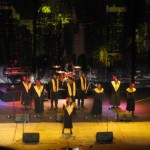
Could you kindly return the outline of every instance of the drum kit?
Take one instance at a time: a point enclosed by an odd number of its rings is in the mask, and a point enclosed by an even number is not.
[[[79,70],[80,72],[81,66],[74,66],[75,71],[73,72],[66,72],[58,69],[62,68],[58,65],[53,66],[54,69],[56,69],[56,73],[58,74],[59,78],[59,80],[63,82],[68,80],[69,76],[70,77],[74,79],[76,78],[76,77],[79,73],[78,74]]]

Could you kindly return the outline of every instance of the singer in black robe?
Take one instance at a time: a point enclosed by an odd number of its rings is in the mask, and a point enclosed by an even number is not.
[[[86,77],[84,73],[82,73],[79,79],[78,81],[77,79],[77,91],[78,105],[78,109],[81,109],[79,108],[83,109],[84,105],[84,101],[86,97],[87,82],[87,81]]]
[[[120,87],[121,83],[116,76],[113,76],[113,80],[111,82],[111,97],[110,101],[111,109],[115,108],[119,108],[120,104]]]
[[[102,106],[103,96],[104,90],[100,84],[98,84],[97,87],[96,86],[93,90],[93,97],[94,99],[92,111],[93,117],[95,118],[99,115],[101,118],[102,114]]]
[[[51,104],[51,108],[53,108],[53,102],[55,102],[55,109],[59,108],[58,107],[58,103],[59,93],[59,80],[56,75],[57,74],[53,74],[52,78],[49,85],[51,86],[49,86],[50,88],[50,94]]]
[[[70,130],[71,135],[72,134],[72,130],[73,126],[72,121],[72,117],[73,111],[75,104],[72,100],[71,98],[68,98],[64,104],[63,103],[64,117],[63,127],[62,134],[64,133],[64,129],[67,128],[71,129]]]
[[[21,85],[21,92],[20,99],[23,106],[23,108],[21,109],[26,110],[30,109],[32,100],[32,94],[33,86],[28,77],[24,77],[22,82]]]
[[[126,110],[130,112],[131,110],[132,114],[133,115],[134,115],[135,107],[135,97],[136,87],[135,89],[134,84],[130,84],[130,86],[126,89],[127,97],[127,103]]]
[[[44,111],[44,102],[46,91],[46,90],[42,84],[41,84],[40,80],[36,80],[35,84],[36,82],[36,84],[33,88],[33,96],[35,107],[35,111],[36,115],[33,117],[37,118],[35,117],[41,117],[41,115]]]

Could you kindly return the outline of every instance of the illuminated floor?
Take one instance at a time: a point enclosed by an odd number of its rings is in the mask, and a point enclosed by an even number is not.
[[[74,123],[73,132],[72,136],[67,129],[65,134],[61,134],[62,128],[62,123],[46,123],[42,122],[44,123],[29,123],[22,125],[24,124],[8,123],[1,123],[0,126],[0,145],[10,147],[17,150],[59,150],[64,149],[67,147],[71,147],[73,148],[77,147],[82,150],[95,150],[100,149],[104,150],[121,149],[125,150],[126,149],[130,150],[131,149],[149,149],[150,147],[150,132],[149,128],[150,126],[150,122],[108,122],[108,124],[103,122],[85,123]],[[110,143],[106,144],[99,144],[95,143],[96,141],[96,133],[99,132],[107,132],[105,131],[113,132],[113,142],[111,145]],[[22,142],[22,139],[23,129],[25,133],[30,132],[28,133],[38,132],[40,136],[39,143],[35,144],[30,143],[26,144]]]
[[[73,148],[77,147],[81,150],[99,150],[97,149],[105,150],[120,149],[126,150],[135,149],[139,150],[140,149],[144,150],[146,149],[150,149],[150,129],[149,131],[150,123],[150,98],[149,89],[143,90],[138,88],[138,92],[136,95],[136,104],[135,117],[130,121],[121,121],[116,120],[117,113],[125,111],[126,105],[125,97],[121,97],[121,102],[120,109],[114,110],[109,110],[109,99],[105,98],[103,102],[103,115],[102,119],[97,118],[93,118],[91,114],[91,109],[93,101],[90,97],[85,100],[85,110],[77,110],[77,114],[73,118],[73,134],[71,135],[68,130],[65,130],[65,134],[62,134],[62,123],[56,121],[56,116],[57,112],[62,111],[62,106],[65,100],[66,99],[59,99],[59,107],[58,111],[53,110],[49,110],[50,106],[49,100],[44,102],[45,111],[41,119],[33,118],[34,112],[34,106],[30,111],[25,113],[30,114],[30,119],[28,123],[19,122],[21,123],[15,122],[15,115],[22,113],[20,101],[16,101],[6,102],[0,101],[0,145],[3,146],[10,147],[17,150],[63,150],[67,147],[71,147]],[[112,144],[96,144],[96,132],[108,132],[113,132],[113,140]],[[32,143],[28,144],[22,142],[23,133],[29,133],[34,133],[36,132],[40,134],[39,143],[35,144]],[[6,117],[11,114],[11,118]]]

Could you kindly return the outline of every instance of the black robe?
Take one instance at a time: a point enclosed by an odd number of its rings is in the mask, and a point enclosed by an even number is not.
[[[74,102],[70,103],[72,104],[67,103],[63,105],[64,113],[64,128],[73,128],[72,120],[73,110],[72,110],[71,114],[69,114],[66,108],[70,105],[73,105],[74,108]]]
[[[35,113],[43,113],[44,111],[44,102],[45,96],[44,91],[44,87],[43,85],[43,91],[42,89],[41,94],[40,97],[35,89],[34,87],[33,90],[33,97],[35,105]]]
[[[131,92],[127,90],[129,89],[128,87],[126,91],[127,93],[127,103],[126,110],[130,111],[134,111],[135,109],[135,94],[136,88],[135,91],[134,91]]]
[[[21,88],[21,103],[26,106],[30,106],[31,104],[32,96],[33,86],[31,83],[30,89],[28,86],[28,91],[26,88],[23,83],[22,81]]]
[[[92,110],[92,114],[95,115],[102,114],[102,106],[103,96],[103,92],[97,93],[94,89],[93,91],[93,96],[94,100]]]
[[[120,85],[119,87],[117,91],[116,92],[111,82],[111,96],[110,105],[117,106],[121,105],[120,104]]]

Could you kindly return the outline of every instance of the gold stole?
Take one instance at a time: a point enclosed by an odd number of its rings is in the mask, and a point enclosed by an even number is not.
[[[34,88],[39,97],[40,97],[44,87],[42,85],[39,87],[38,88],[35,84]]]
[[[103,88],[99,89],[100,88],[94,88],[94,91],[97,93],[103,93],[104,91],[104,89]]]
[[[72,112],[74,107],[74,103],[70,104],[72,105],[67,105],[67,103],[64,104],[67,111],[70,116]]]
[[[120,86],[120,82],[119,80],[116,84],[115,81],[111,81],[112,85],[114,88],[114,89],[116,93],[119,88]]]
[[[83,84],[83,77],[80,77],[81,83],[81,90],[84,90],[82,91],[86,90],[86,79],[85,77],[85,82]]]
[[[53,90],[54,92],[58,92],[59,86],[58,80],[56,80],[56,83],[54,79],[52,79],[52,84]]]
[[[132,88],[131,90],[131,88],[127,88],[126,91],[130,93],[132,93],[136,91],[136,88]]]
[[[26,84],[23,80],[23,84],[27,92],[28,94],[28,92],[31,87],[32,83]]]
[[[69,96],[75,96],[76,94],[76,87],[75,82],[71,83],[73,84],[73,92],[70,85],[68,82],[67,84]]]

